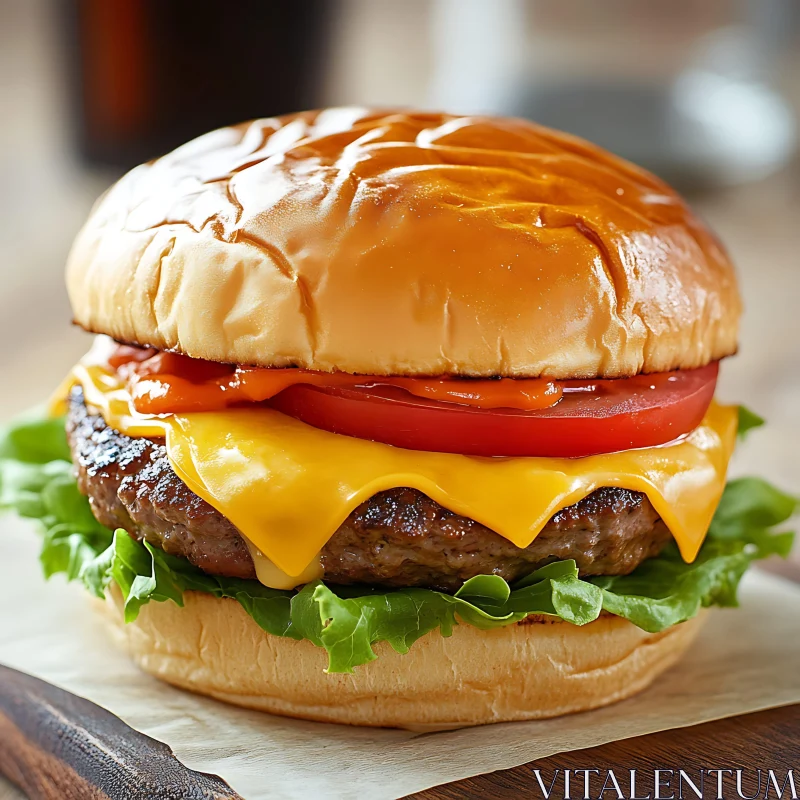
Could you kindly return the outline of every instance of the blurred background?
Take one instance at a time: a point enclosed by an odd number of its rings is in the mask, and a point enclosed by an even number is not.
[[[249,118],[328,104],[410,105],[448,110],[521,115],[578,133],[639,162],[676,184],[724,240],[739,268],[747,306],[739,357],[724,364],[721,395],[750,405],[771,422],[739,452],[735,471],[761,472],[789,490],[800,491],[800,421],[800,171],[796,154],[800,89],[800,4],[794,0],[341,0],[9,0],[0,0],[0,342],[4,380],[0,408],[3,418],[45,398],[88,345],[88,336],[72,327],[61,275],[70,243],[97,196],[125,170],[211,128]]]

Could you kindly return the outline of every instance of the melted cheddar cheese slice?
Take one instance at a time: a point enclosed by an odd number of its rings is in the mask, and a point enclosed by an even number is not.
[[[554,514],[605,485],[644,492],[671,531],[685,560],[695,559],[723,491],[728,462],[734,446],[737,423],[736,409],[713,403],[701,425],[682,441],[662,446],[575,459],[541,458],[487,458],[407,450],[319,430],[271,409],[259,407],[151,417],[137,415],[121,382],[89,357],[75,368],[73,377],[83,386],[87,403],[100,411],[109,425],[128,435],[165,438],[169,460],[180,479],[234,524],[249,543],[253,554],[271,561],[257,570],[262,581],[282,589],[314,578],[318,554],[343,521],[361,503],[379,491],[397,487],[414,487],[455,513],[475,519],[521,548],[528,546]]]

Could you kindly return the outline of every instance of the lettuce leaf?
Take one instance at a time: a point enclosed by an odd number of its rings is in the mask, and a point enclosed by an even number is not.
[[[575,625],[588,624],[603,611],[622,616],[647,631],[656,632],[694,616],[702,606],[736,606],[737,587],[745,570],[754,559],[789,554],[793,534],[774,530],[794,514],[798,501],[758,478],[743,478],[729,482],[706,540],[695,563],[685,564],[674,543],[627,576],[580,578],[574,560],[548,564],[511,585],[497,575],[479,575],[465,582],[455,594],[415,588],[386,591],[372,588],[333,586],[316,580],[297,591],[270,590],[256,581],[224,578],[205,574],[187,561],[130,538],[123,530],[111,531],[98,524],[75,482],[65,439],[64,420],[29,418],[9,427],[0,438],[0,506],[39,521],[44,532],[40,559],[46,577],[63,572],[69,580],[80,579],[90,592],[102,598],[113,580],[123,593],[125,621],[134,621],[145,603],[171,601],[182,606],[184,591],[198,591],[237,601],[262,629],[273,635],[308,640],[327,651],[330,672],[347,672],[376,658],[375,645],[381,641],[403,654],[421,637],[435,630],[448,637],[457,623],[490,629],[512,624],[531,614],[555,615]],[[755,426],[751,419],[744,417],[744,428]]]
[[[745,439],[750,430],[763,426],[766,420],[741,404],[738,408],[738,435],[740,439]]]

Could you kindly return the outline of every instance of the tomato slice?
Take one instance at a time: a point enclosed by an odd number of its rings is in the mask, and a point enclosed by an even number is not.
[[[686,435],[700,424],[713,397],[718,373],[717,362],[699,369],[644,375],[624,379],[562,382],[563,397],[556,405],[542,410],[480,409],[412,397],[402,389],[388,386],[361,388],[294,385],[281,392],[270,401],[270,406],[317,428],[410,449],[489,456],[579,457],[664,444]]]
[[[108,357],[108,365],[126,379],[137,410],[143,413],[174,413],[217,410],[237,405],[266,401],[280,411],[321,429],[407,448],[483,456],[526,456],[577,457],[664,444],[685,435],[699,425],[713,397],[718,373],[718,363],[697,369],[610,380],[549,381],[545,379],[483,379],[386,377],[314,372],[300,369],[258,369],[215,363],[149,349],[118,345]]]

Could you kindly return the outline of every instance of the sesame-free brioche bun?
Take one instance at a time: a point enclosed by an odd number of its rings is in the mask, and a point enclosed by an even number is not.
[[[283,715],[319,721],[418,730],[434,730],[497,722],[545,718],[604,706],[641,691],[678,660],[697,634],[704,614],[655,634],[647,633],[620,617],[605,615],[583,627],[547,617],[530,617],[525,622],[486,632],[460,624],[447,639],[436,630],[417,641],[406,655],[397,654],[385,642],[377,645],[378,658],[348,674],[326,674],[327,653],[309,642],[273,636],[262,630],[236,601],[197,592],[186,592],[182,609],[170,601],[143,605],[136,623],[123,623],[121,592],[114,585],[110,593],[113,602],[100,605],[110,611],[118,637],[142,669],[169,683],[237,705]]]
[[[584,141],[522,120],[415,112],[339,108],[260,120],[212,132],[126,175],[102,197],[76,241],[68,262],[68,286],[77,324],[116,339],[221,362],[369,374],[584,377],[612,377],[701,366],[736,351],[740,302],[732,266],[721,246],[675,192],[654,176]]]

